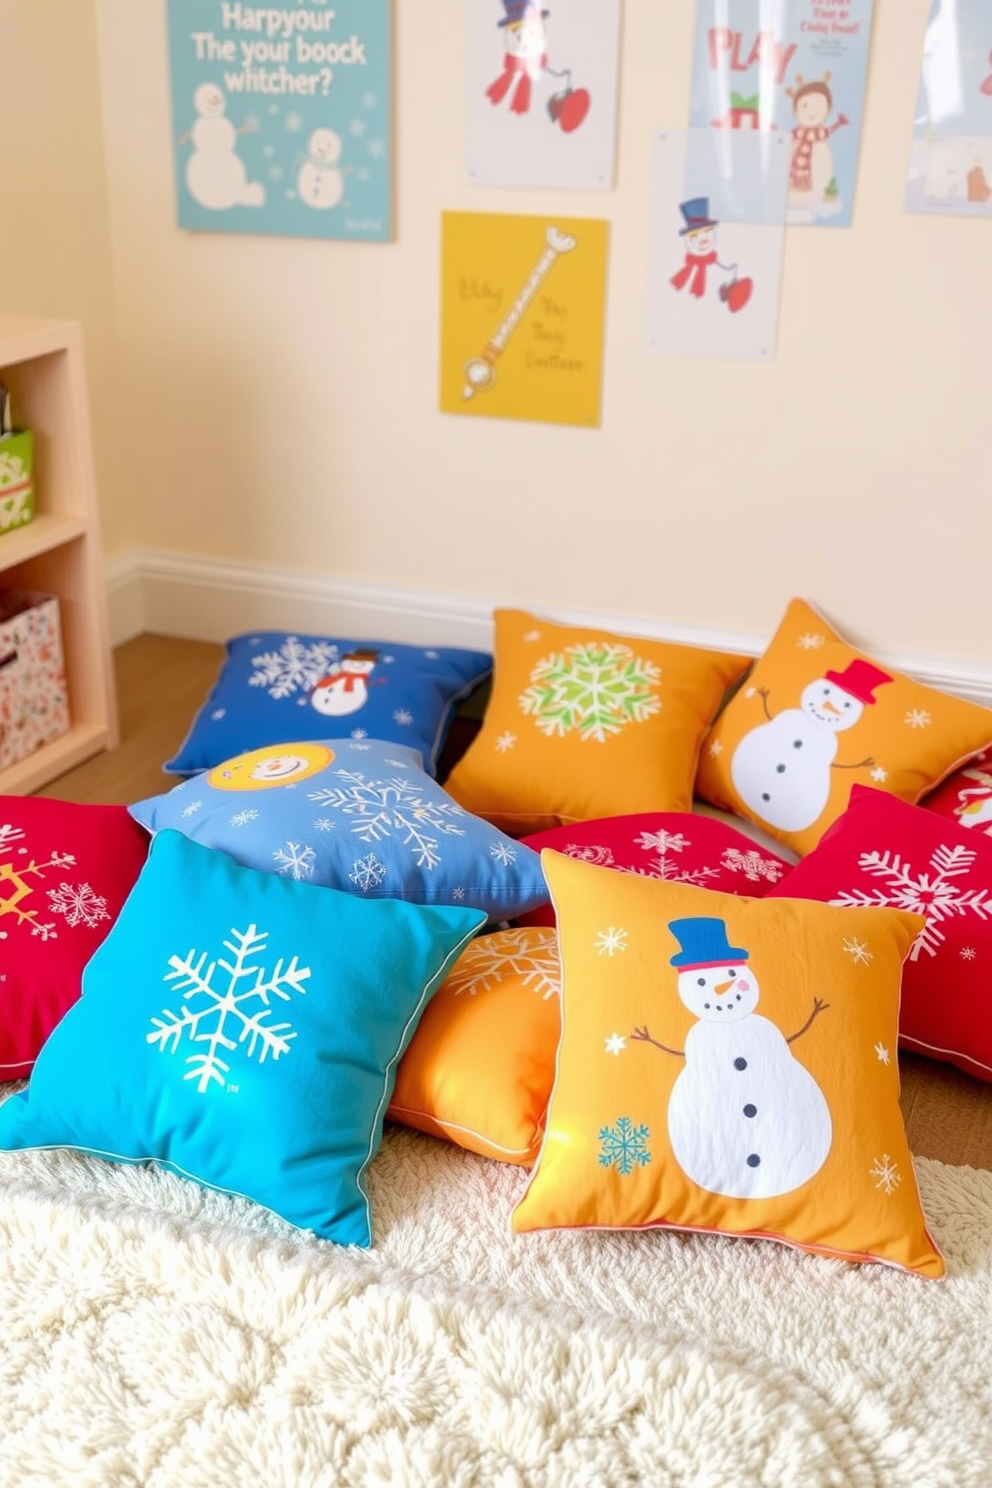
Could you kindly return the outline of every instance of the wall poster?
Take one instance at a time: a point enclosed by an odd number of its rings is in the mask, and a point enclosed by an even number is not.
[[[905,201],[908,211],[992,217],[992,4],[987,0],[933,0],[926,34]]]

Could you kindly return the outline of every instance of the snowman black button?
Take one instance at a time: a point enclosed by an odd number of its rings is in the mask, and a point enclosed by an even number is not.
[[[747,1067],[747,1060],[741,1056],[734,1059],[734,1068],[739,1071],[744,1071]]]
[[[785,773],[786,769],[786,765],[783,763],[779,763],[776,767],[777,773]]]
[[[800,738],[799,740],[794,740],[793,747],[800,750],[803,746],[803,742]]]
[[[748,1118],[752,1118],[756,1116],[757,1112],[757,1107],[752,1103],[748,1103],[743,1108],[743,1114]]]
[[[752,1153],[746,1158],[747,1165],[753,1169],[759,1167],[761,1160],[759,1154]]]

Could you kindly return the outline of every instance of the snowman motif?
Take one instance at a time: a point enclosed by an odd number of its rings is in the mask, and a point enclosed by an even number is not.
[[[312,706],[322,715],[338,717],[353,713],[362,708],[367,700],[369,687],[383,684],[386,679],[369,680],[380,652],[373,648],[363,648],[347,653],[314,688],[311,697]]]
[[[828,1105],[816,1081],[789,1050],[829,1005],[815,997],[811,1015],[797,1032],[786,1038],[772,1022],[754,1011],[759,999],[758,983],[748,967],[748,951],[729,944],[724,920],[700,916],[674,920],[668,926],[681,947],[670,962],[678,971],[678,993],[683,1003],[700,1020],[688,1031],[684,1053],[652,1039],[647,1027],[634,1029],[631,1038],[649,1043],[686,1061],[674,1084],[668,1104],[668,1132],[675,1158],[688,1177],[706,1191],[739,1199],[776,1197],[800,1187],[820,1170],[832,1145],[832,1123]]]
[[[199,205],[214,210],[224,210],[236,206],[262,206],[265,200],[265,189],[261,183],[248,181],[245,165],[235,150],[237,135],[254,128],[250,123],[237,130],[226,116],[226,98],[220,87],[212,83],[202,83],[194,93],[194,106],[198,116],[191,130],[179,143],[192,140],[193,152],[186,165],[186,183],[191,196]]]
[[[784,90],[791,101],[796,124],[792,131],[792,143],[788,197],[790,207],[809,208],[817,215],[826,215],[831,210],[839,210],[839,203],[830,203],[830,192],[834,177],[833,156],[828,137],[850,122],[843,113],[838,114],[833,124],[825,125],[833,105],[829,70],[821,79],[806,83],[801,75],[796,76],[797,88]]]
[[[958,803],[953,812],[958,818],[962,827],[971,828],[978,827],[987,828],[988,833],[992,836],[992,776],[980,770],[964,771],[964,777],[975,780],[978,784],[958,790]]]
[[[335,759],[335,752],[324,744],[303,742],[284,745],[270,745],[242,754],[215,767],[207,776],[207,783],[215,789],[227,791],[265,790],[285,784],[298,782],[321,772]]]
[[[797,832],[813,825],[824,810],[831,794],[831,768],[858,769],[874,765],[871,757],[849,765],[835,765],[837,734],[855,726],[867,705],[874,705],[873,689],[894,679],[865,659],[854,658],[841,674],[830,670],[803,688],[799,708],[786,709],[773,718],[767,708],[768,688],[757,688],[768,721],[744,734],[731,759],[731,776],[736,793],[760,821],[781,831]]]
[[[299,198],[304,204],[316,209],[328,209],[340,204],[344,193],[344,177],[342,171],[336,167],[342,153],[342,140],[336,132],[328,128],[318,128],[311,133],[307,148],[308,154],[297,175],[297,190]]]

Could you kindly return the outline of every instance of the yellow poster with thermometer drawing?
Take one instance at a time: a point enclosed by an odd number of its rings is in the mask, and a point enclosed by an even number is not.
[[[440,405],[443,412],[594,427],[600,422],[607,231],[606,220],[563,217],[449,212],[442,214],[441,341]]]

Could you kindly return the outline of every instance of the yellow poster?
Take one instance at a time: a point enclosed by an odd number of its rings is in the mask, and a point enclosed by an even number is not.
[[[607,230],[606,220],[543,216],[449,212],[442,214],[441,355],[440,407],[444,412],[595,427],[600,420]]]

